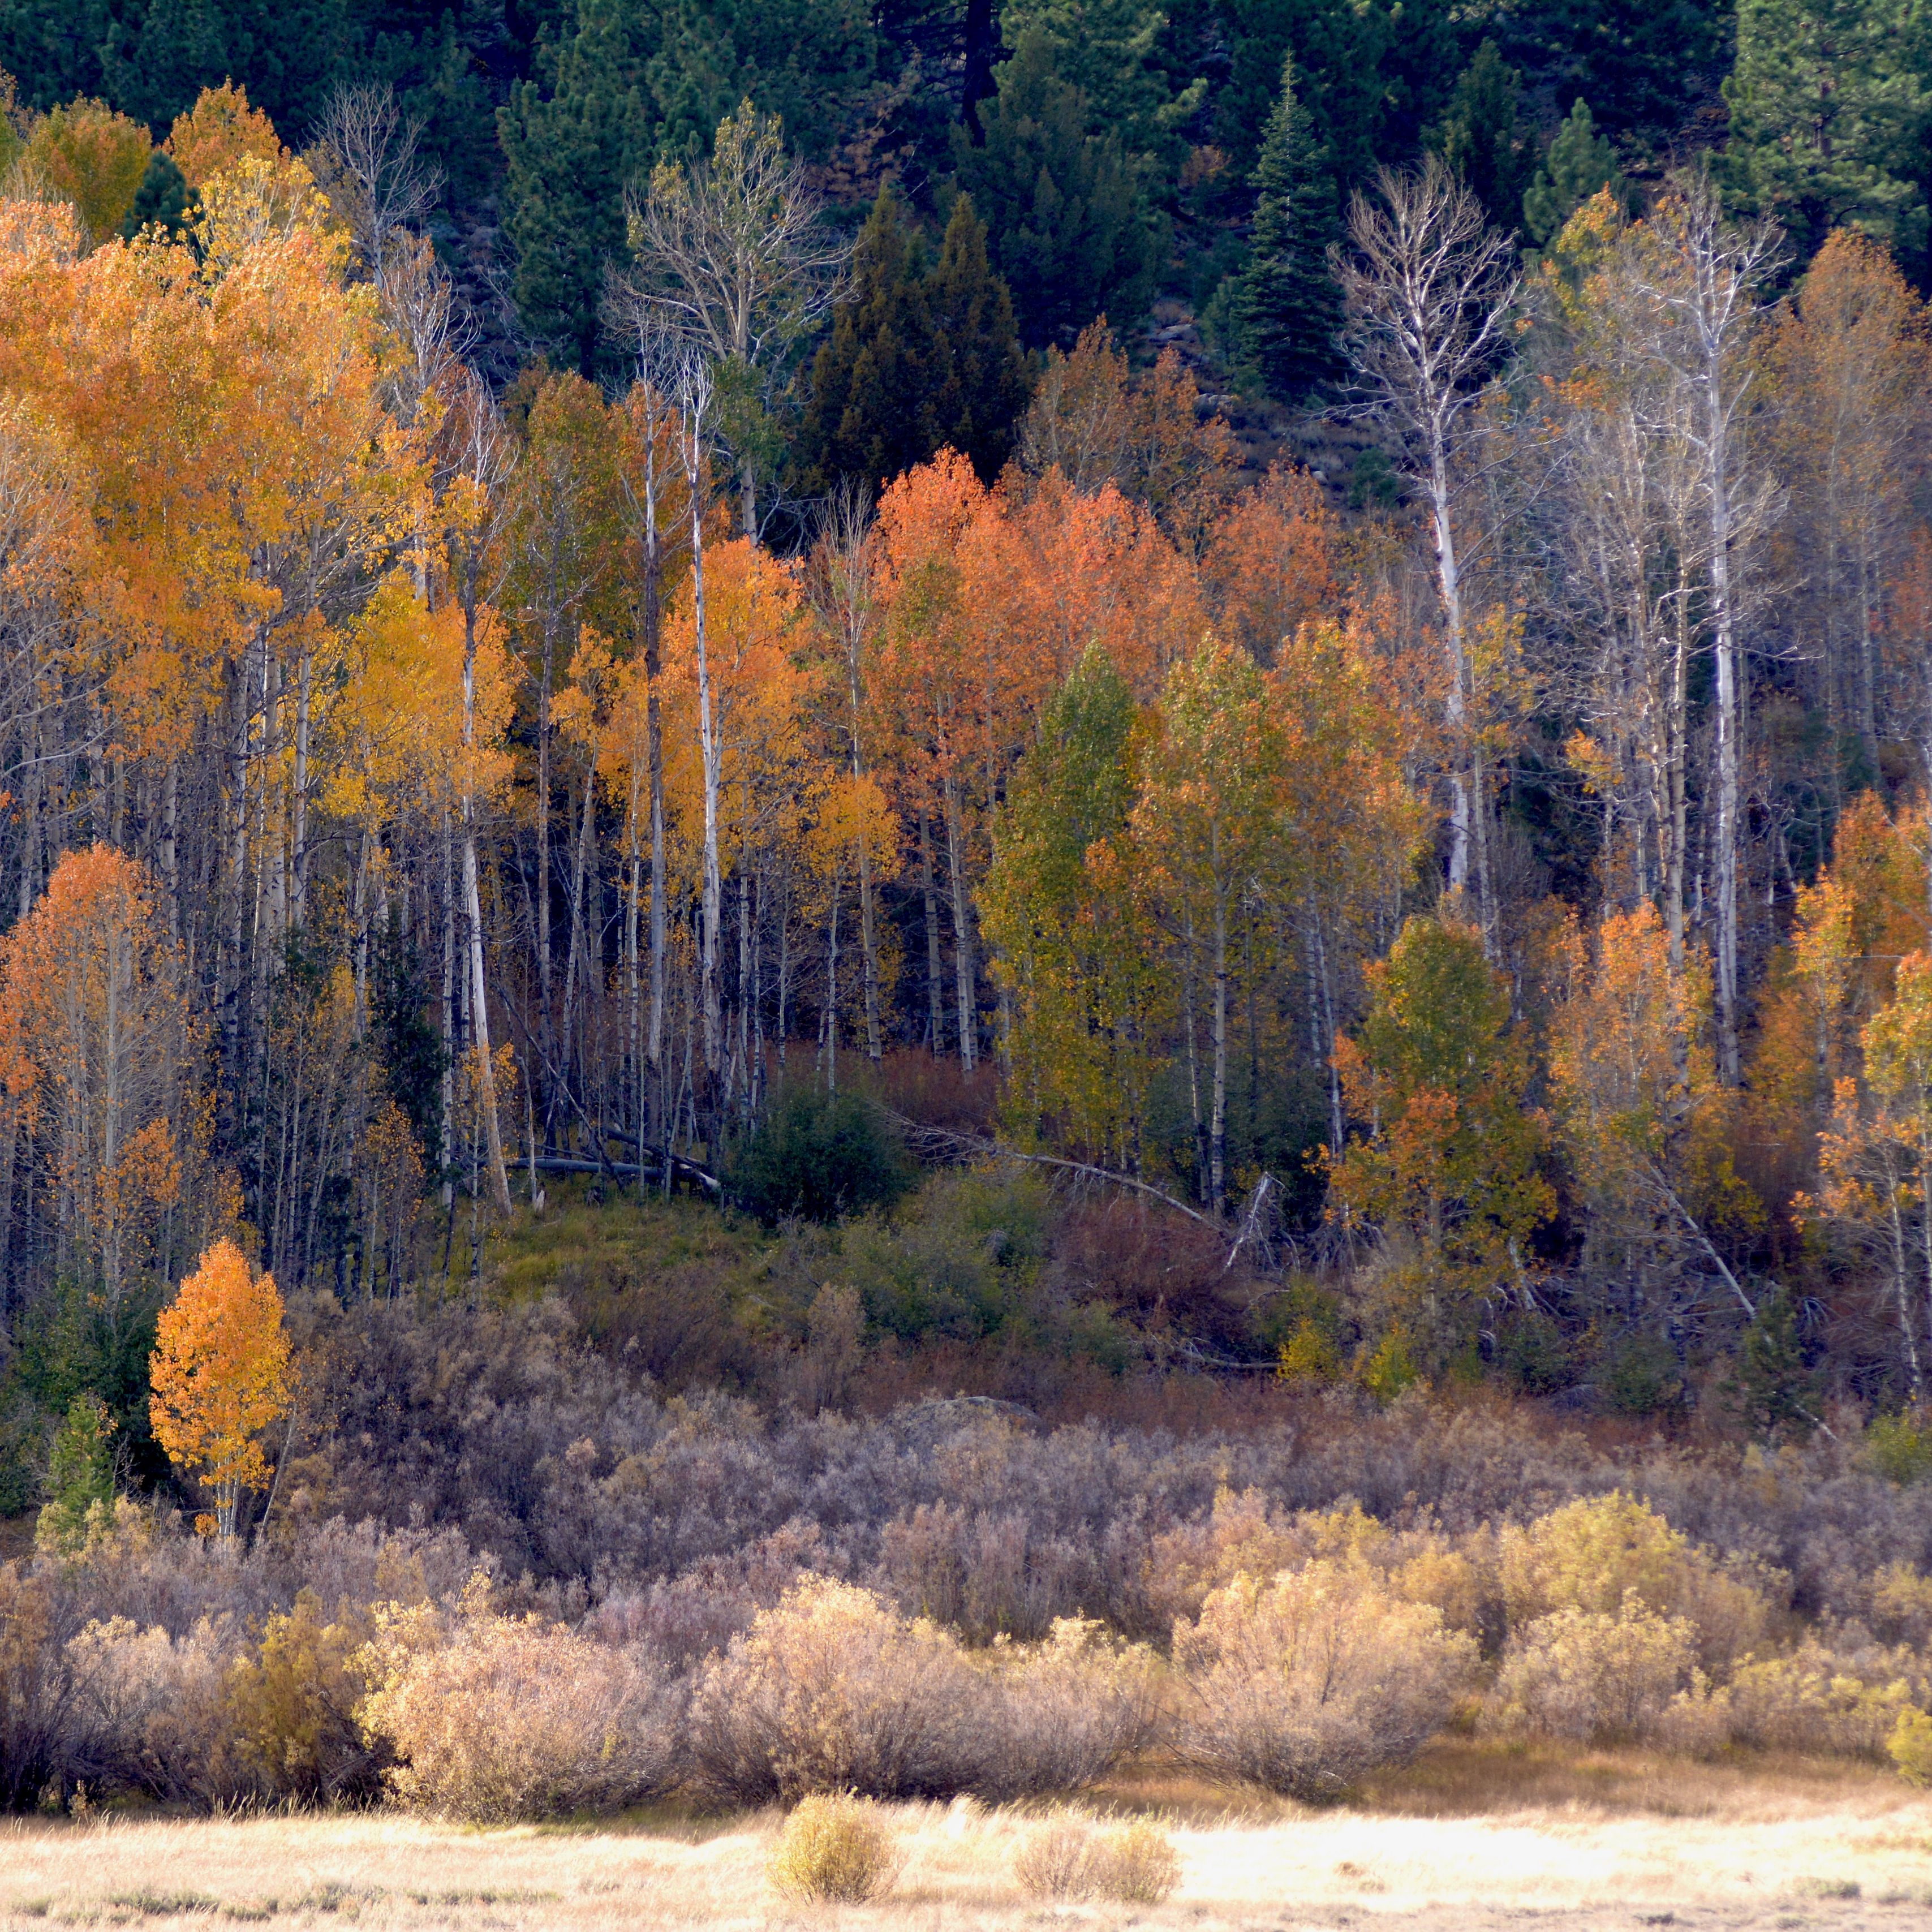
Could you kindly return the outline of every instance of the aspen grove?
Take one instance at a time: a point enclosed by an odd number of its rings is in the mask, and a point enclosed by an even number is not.
[[[1189,361],[1090,321],[1026,358],[963,191],[918,300],[950,314],[953,362],[926,362],[937,454],[838,477],[892,370],[865,308],[908,218],[884,194],[853,252],[773,120],[744,105],[703,154],[640,177],[599,310],[607,362],[494,365],[426,229],[422,178],[349,140],[298,154],[236,85],[206,90],[166,140],[85,101],[10,175],[0,204],[1,1282],[10,1343],[49,1404],[139,1383],[159,1308],[216,1244],[237,1280],[351,1304],[485,1282],[494,1240],[560,1200],[694,1197],[708,1214],[820,1211],[753,1179],[841,1120],[871,1150],[824,1216],[890,1202],[866,1174],[1000,1161],[1214,1243],[1246,1312],[1165,1313],[1138,1361],[1400,1388],[1462,1377],[1651,1414],[1722,1396],[1760,1433],[1809,1433],[1839,1401],[1892,1412],[1923,1400],[1932,1359],[1932,580],[1927,310],[1882,241],[1856,225],[1789,234],[1694,170],[1578,194],[1526,256],[1444,160],[1362,182],[1334,253],[1332,421],[1352,424],[1392,480],[1380,497],[1239,444]],[[174,218],[136,221],[134,192],[161,152],[190,191]],[[920,1322],[868,1295],[854,1333],[920,1346]]]

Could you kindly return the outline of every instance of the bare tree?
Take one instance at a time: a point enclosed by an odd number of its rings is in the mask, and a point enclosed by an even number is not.
[[[1765,313],[1758,292],[1780,259],[1781,236],[1767,222],[1738,230],[1724,222],[1715,190],[1702,177],[1682,177],[1634,238],[1638,286],[1654,304],[1658,320],[1648,351],[1692,404],[1687,424],[1707,529],[1708,622],[1714,659],[1716,982],[1720,1074],[1728,1085],[1738,1082],[1738,879],[1743,702],[1737,634],[1738,593],[1733,568],[1738,552],[1768,524],[1774,497],[1768,478],[1748,474],[1742,424],[1757,371],[1756,338]]]
[[[480,379],[466,370],[459,371],[441,427],[441,519],[450,593],[464,616],[462,768],[458,801],[462,834],[462,890],[466,914],[472,1027],[478,1058],[478,1084],[484,1112],[493,1192],[500,1212],[509,1213],[510,1199],[495,1091],[478,879],[477,786],[476,670],[479,618],[500,588],[504,568],[501,539],[509,507],[508,485],[516,452],[494,399]]]
[[[738,474],[743,533],[759,536],[758,479],[769,439],[768,406],[785,378],[792,354],[828,311],[839,292],[851,244],[822,223],[822,202],[808,187],[802,165],[784,151],[779,121],[759,115],[748,100],[719,124],[711,158],[688,167],[660,164],[643,194],[631,199],[628,225],[636,296],[652,302],[709,362],[720,422]]]
[[[324,107],[310,157],[314,172],[334,209],[346,221],[356,249],[371,279],[381,285],[386,274],[392,244],[419,230],[440,198],[444,178],[418,152],[422,122],[402,112],[390,86],[364,82],[338,86]]]
[[[1354,256],[1336,259],[1348,310],[1343,341],[1370,410],[1398,432],[1407,472],[1429,502],[1450,673],[1447,718],[1452,737],[1450,888],[1460,891],[1468,884],[1473,855],[1486,932],[1492,923],[1483,850],[1481,778],[1467,738],[1473,692],[1464,568],[1457,550],[1456,513],[1466,478],[1461,458],[1473,428],[1472,412],[1507,341],[1508,321],[1516,286],[1508,238],[1487,226],[1479,200],[1433,156],[1418,172],[1380,172],[1376,198],[1354,195],[1348,220]]]

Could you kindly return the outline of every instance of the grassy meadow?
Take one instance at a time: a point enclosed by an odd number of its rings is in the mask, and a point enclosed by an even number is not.
[[[1475,1929],[1533,1922],[1582,1928],[1672,1924],[1713,1928],[1905,1926],[1932,1904],[1932,1799],[1870,1768],[1786,1758],[1696,1766],[1638,1751],[1588,1751],[1446,1741],[1346,1808],[1316,1810],[1265,1798],[1231,1806],[1222,1793],[1151,1773],[1096,1794],[1097,1811],[1152,1813],[1168,1829],[1181,1864],[1179,1886],[1162,1905],[1057,1902],[1028,1897],[1015,1876],[1018,1854],[1049,1810],[956,1804],[884,1807],[904,1860],[891,1892],[866,1906],[802,1904],[776,1894],[766,1871],[782,1815],[776,1810],[716,1816],[645,1812],[590,1827],[466,1828],[386,1811],[185,1818],[118,1812],[11,1821],[0,1828],[0,1926],[136,1925],[156,1932],[232,1922],[488,1932],[608,1932],[636,1927],[1000,1928],[1035,1926],[1184,1927],[1214,1932],[1346,1924]]]

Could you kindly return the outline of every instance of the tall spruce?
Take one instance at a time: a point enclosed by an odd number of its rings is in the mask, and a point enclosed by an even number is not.
[[[983,481],[991,483],[1004,466],[1013,447],[1016,422],[1029,400],[1028,368],[1018,338],[1012,301],[1006,283],[992,271],[986,230],[968,194],[955,200],[941,245],[940,259],[924,286],[927,311],[934,332],[935,365],[939,378],[932,401],[936,439],[933,448],[949,445],[968,457]]]
[[[1328,250],[1340,234],[1332,176],[1318,148],[1310,115],[1298,98],[1292,56],[1284,63],[1280,94],[1270,116],[1259,159],[1251,182],[1258,194],[1248,263],[1239,289],[1238,314],[1243,348],[1274,390],[1285,395],[1299,393],[1332,374],[1336,364],[1334,342],[1340,319],[1340,291],[1328,266]]]
[[[982,213],[990,230],[992,264],[1010,288],[1022,339],[1030,346],[1070,346],[1084,326],[1104,311],[1120,327],[1137,320],[1150,298],[1158,264],[1160,226],[1147,200],[1142,158],[1126,153],[1116,130],[1100,127],[1084,93],[1060,76],[1052,43],[1036,26],[1027,26],[999,71],[996,98],[978,107],[984,140],[975,146],[964,128],[953,130],[955,182]]]

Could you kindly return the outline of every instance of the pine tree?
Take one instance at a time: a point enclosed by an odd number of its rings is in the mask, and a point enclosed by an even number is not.
[[[880,190],[854,250],[854,296],[836,308],[832,334],[818,352],[812,368],[809,394],[799,434],[801,487],[807,494],[826,494],[840,476],[855,476],[875,488],[933,453],[934,333],[926,303],[922,245],[904,203],[890,182]]]
[[[1520,220],[1526,172],[1526,145],[1520,128],[1518,76],[1504,64],[1493,40],[1485,39],[1456,84],[1448,110],[1438,129],[1434,144],[1448,165],[1460,176],[1498,226],[1513,230]]]
[[[996,477],[1012,446],[1014,421],[1027,402],[1026,369],[1005,284],[990,269],[985,230],[967,196],[957,196],[937,263],[927,268],[922,238],[904,202],[890,184],[882,190],[855,250],[856,294],[836,310],[832,332],[814,359],[799,440],[799,486],[806,495],[824,494],[844,476],[875,488],[949,446],[968,457],[985,482]]]
[[[962,194],[955,201],[942,243],[939,261],[926,280],[926,307],[944,372],[932,400],[938,447],[949,445],[968,456],[983,482],[992,483],[1013,448],[1016,421],[1028,401],[1028,370],[1017,336],[1012,303],[1006,285],[991,268],[986,224],[979,218],[970,196]]]
[[[1627,190],[1611,141],[1598,134],[1588,104],[1580,96],[1558,131],[1522,200],[1523,224],[1532,240],[1540,247],[1560,231],[1577,209],[1601,190],[1609,187],[1621,200]]]
[[[1128,157],[1112,130],[1096,134],[1086,97],[1060,76],[1050,43],[1039,28],[1028,27],[999,72],[997,98],[980,106],[984,144],[974,146],[963,128],[954,130],[955,182],[982,213],[990,230],[993,266],[1010,287],[1023,340],[1030,346],[1071,344],[1085,323],[1104,310],[1123,328],[1137,319],[1149,298],[1158,259],[1157,226],[1146,202],[1138,158]]]
[[[1834,226],[1854,226],[1891,246],[1910,271],[1922,266],[1928,231],[1924,144],[1932,106],[1928,84],[1928,31],[1915,0],[1740,0],[1736,67],[1723,88],[1730,111],[1730,136],[1720,174],[1730,204],[1740,212],[1771,215],[1786,226],[1801,256],[1810,256]]]
[[[1244,348],[1278,393],[1294,394],[1324,379],[1335,367],[1334,340],[1340,322],[1340,292],[1327,265],[1327,250],[1339,234],[1333,183],[1316,146],[1309,115],[1298,98],[1292,58],[1284,64],[1280,94],[1270,115],[1252,184],[1258,193],[1249,258],[1237,296],[1239,327]]]

